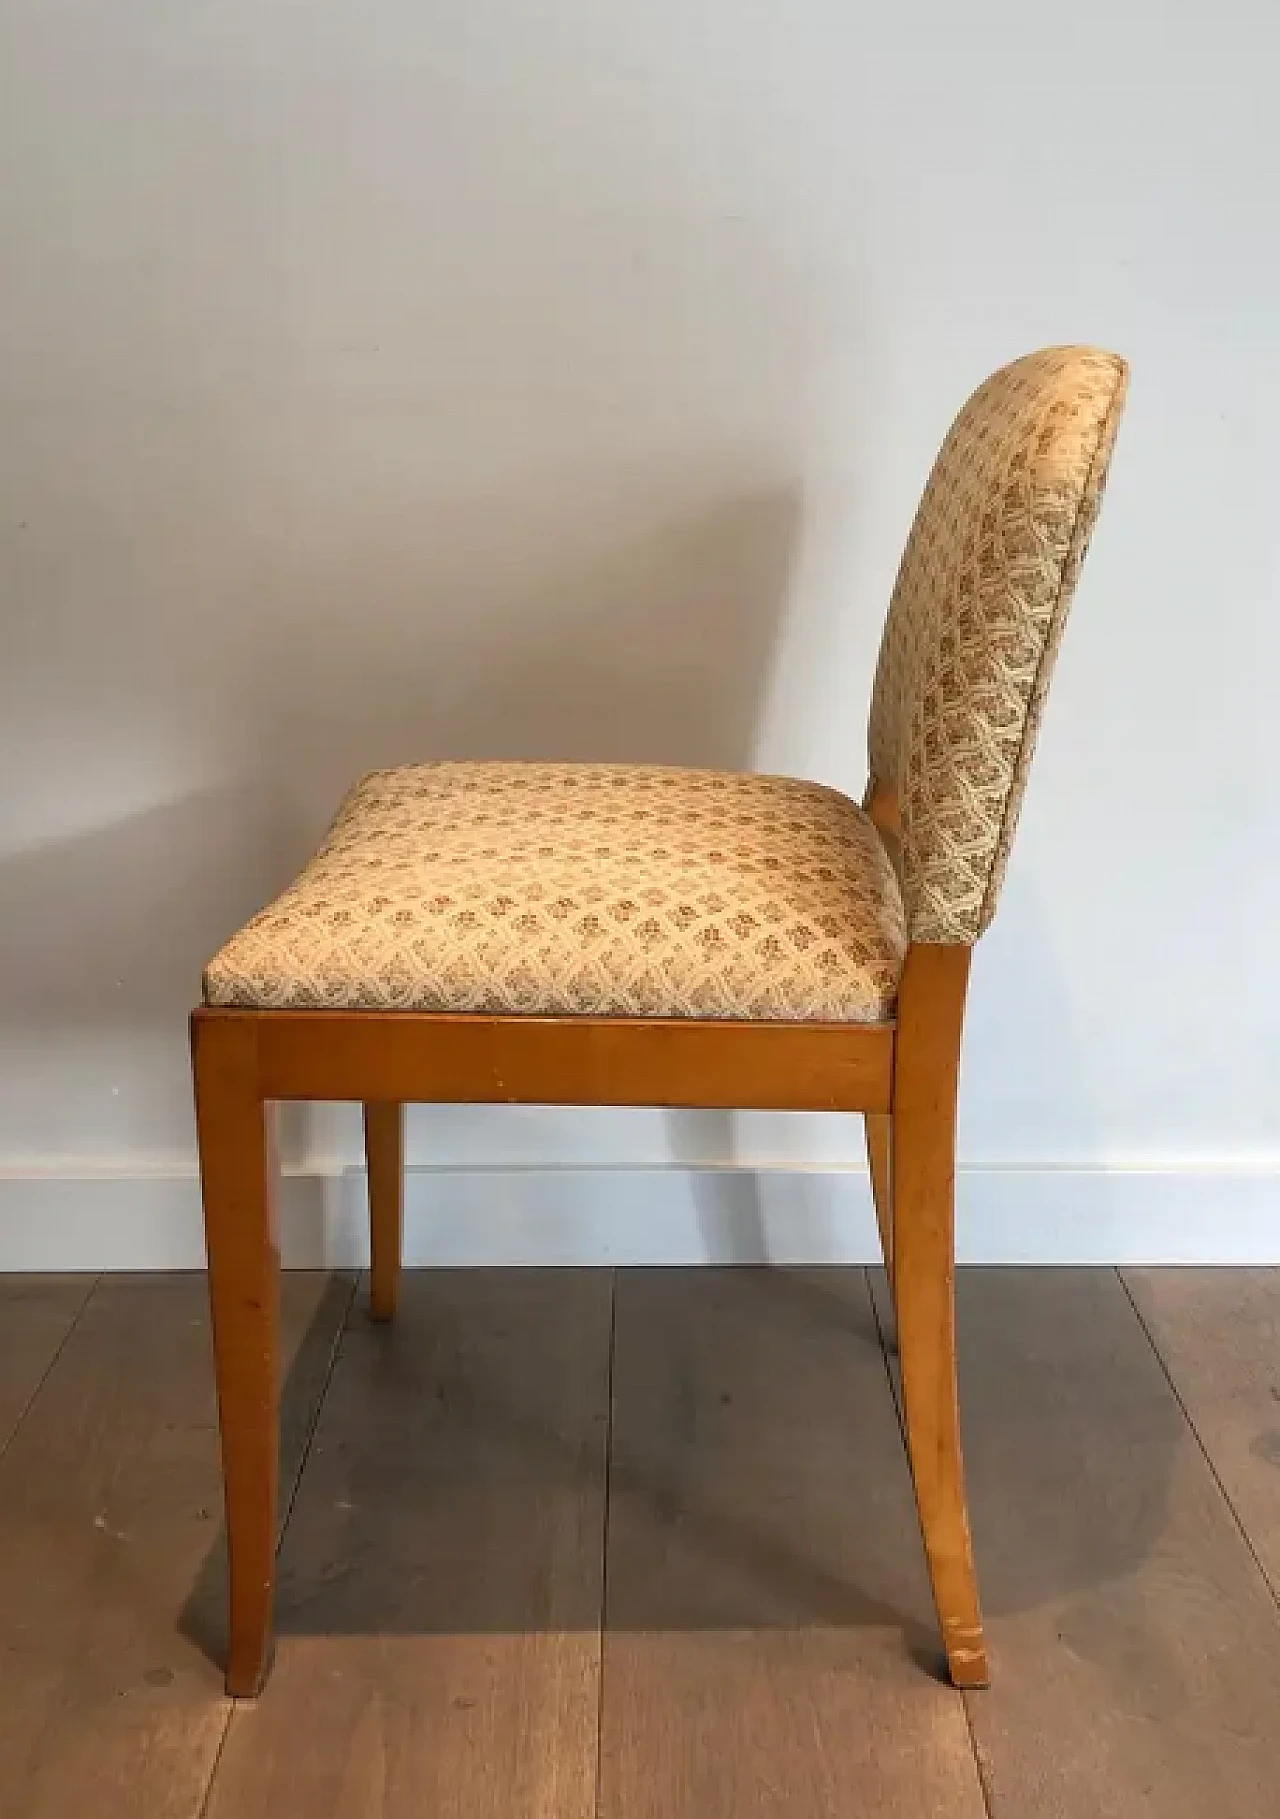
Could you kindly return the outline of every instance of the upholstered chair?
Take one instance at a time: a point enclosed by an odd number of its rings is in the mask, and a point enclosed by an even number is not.
[[[210,961],[191,1030],[224,1467],[230,1574],[228,1690],[253,1696],[269,1663],[277,1522],[278,1288],[270,1114],[277,1100],[352,1100],[364,1103],[372,1235],[371,1314],[393,1316],[400,1268],[404,1103],[433,1101],[813,1109],[864,1114],[877,1214],[896,1312],[908,1451],[943,1644],[952,1681],[973,1688],[988,1680],[959,1449],[953,1314],[954,1131],[961,1029],[972,948],[994,915],[1056,651],[1102,489],[1127,382],[1124,362],[1107,352],[1068,346],[1034,353],[998,372],[973,395],[945,439],[910,534],[884,632],[870,711],[869,779],[862,807],[834,789],[790,778],[601,764],[426,763],[375,772],[356,783],[303,873]]]

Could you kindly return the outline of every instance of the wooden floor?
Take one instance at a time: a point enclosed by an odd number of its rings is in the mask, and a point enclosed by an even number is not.
[[[963,1394],[975,1531],[996,1683],[964,1698],[943,1685],[896,1409],[891,1325],[880,1281],[861,1271],[439,1272],[409,1276],[397,1326],[372,1328],[350,1277],[289,1276],[278,1661],[256,1708],[225,1701],[215,1665],[223,1613],[220,1499],[204,1287],[200,1278],[0,1279],[0,1814],[5,1819],[242,1819],[440,1815],[450,1819],[740,1819],[868,1814],[917,1819],[1275,1819],[1280,1786],[1280,1273],[976,1271],[960,1282]]]

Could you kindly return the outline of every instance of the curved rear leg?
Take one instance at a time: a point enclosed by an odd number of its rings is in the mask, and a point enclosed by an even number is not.
[[[899,997],[893,1119],[893,1281],[907,1443],[931,1582],[951,1679],[961,1689],[987,1685],[988,1668],[972,1550],[961,1453],[956,1378],[954,1304],[954,1153],[959,1044],[971,950],[961,946],[915,946],[909,952]]]

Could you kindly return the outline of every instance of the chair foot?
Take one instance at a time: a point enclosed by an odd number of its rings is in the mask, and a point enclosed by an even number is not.
[[[225,1677],[225,1689],[228,1696],[240,1700],[256,1700],[264,1688],[274,1661],[274,1646],[255,1636],[251,1636],[238,1643],[234,1641],[229,1649]]]
[[[947,1672],[951,1677],[951,1684],[963,1693],[983,1693],[991,1683],[991,1669],[987,1664],[987,1651],[981,1638],[976,1647],[969,1643],[947,1643]]]
[[[944,1625],[943,1637],[949,1676],[953,1685],[960,1690],[984,1690],[990,1685],[989,1665],[981,1624],[975,1630],[958,1623],[949,1627]]]

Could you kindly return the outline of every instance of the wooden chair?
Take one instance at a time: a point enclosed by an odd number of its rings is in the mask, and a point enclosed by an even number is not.
[[[785,779],[640,767],[440,764],[373,773],[348,794],[322,848],[295,883],[228,943],[208,968],[192,1040],[230,1552],[229,1692],[252,1697],[268,1670],[277,1528],[278,1272],[270,1111],[277,1100],[352,1100],[364,1103],[372,1235],[371,1315],[394,1315],[401,1249],[403,1104],[432,1101],[832,1110],[864,1113],[877,1215],[896,1308],[909,1456],[941,1634],[953,1683],[981,1687],[988,1674],[961,1469],[953,1328],[953,1167],[959,1048],[972,946],[994,913],[1056,647],[1099,501],[1127,380],[1123,361],[1094,349],[1058,348],[1032,354],[994,375],[967,404],[944,442],[911,532],[884,631],[870,718],[870,779],[862,809],[833,790]]]

